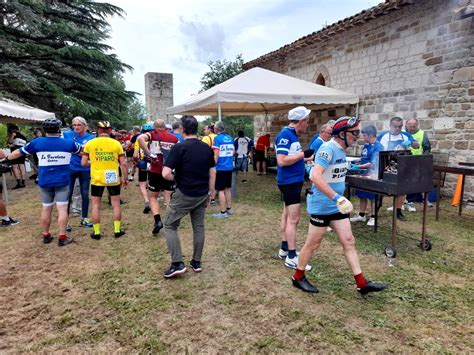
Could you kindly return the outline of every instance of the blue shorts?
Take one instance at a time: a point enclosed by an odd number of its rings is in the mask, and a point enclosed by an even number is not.
[[[373,193],[360,190],[356,190],[355,195],[359,198],[363,198],[367,199],[371,201],[374,201],[376,196],[377,195]]]
[[[248,161],[247,157],[243,157],[241,158],[237,158],[236,163],[236,168],[238,171],[247,172],[248,170]]]

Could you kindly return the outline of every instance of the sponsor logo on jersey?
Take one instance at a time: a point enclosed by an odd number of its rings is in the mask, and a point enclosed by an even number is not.
[[[289,140],[285,138],[281,138],[278,144],[279,145],[287,145],[289,142]]]

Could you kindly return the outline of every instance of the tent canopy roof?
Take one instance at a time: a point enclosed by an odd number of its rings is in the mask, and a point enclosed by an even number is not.
[[[298,105],[305,105],[309,106],[320,105],[331,106],[349,104],[356,104],[360,101],[357,95],[334,89],[257,67],[244,72],[228,80],[192,97],[183,103],[166,109],[168,114],[213,115],[217,114],[219,102],[224,115],[249,115],[284,112]]]
[[[55,114],[53,113],[42,110],[20,103],[7,99],[0,99],[0,123],[10,123],[25,124],[35,122],[41,122],[49,118],[55,118]]]

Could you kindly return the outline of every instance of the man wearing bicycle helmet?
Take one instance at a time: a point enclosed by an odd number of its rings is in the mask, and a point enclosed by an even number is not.
[[[349,214],[352,210],[352,204],[343,195],[345,187],[345,179],[347,168],[345,149],[357,141],[360,133],[359,126],[359,120],[355,117],[340,117],[333,126],[332,134],[333,138],[321,146],[316,155],[315,164],[310,173],[310,178],[313,184],[311,189],[312,193],[307,195],[307,211],[310,216],[310,221],[307,240],[300,252],[298,265],[292,279],[293,285],[306,292],[316,293],[320,291],[305,278],[305,268],[315,250],[319,247],[328,225],[336,232],[342,245],[345,258],[350,267],[355,279],[358,292],[362,295],[372,292],[378,292],[384,290],[387,286],[386,284],[370,282],[366,280],[361,270],[349,219]]]
[[[39,137],[33,140],[21,148],[11,153],[8,157],[9,161],[15,159],[21,156],[37,154],[38,158],[38,183],[40,191],[42,205],[41,222],[43,241],[44,244],[49,244],[53,239],[50,232],[51,216],[53,207],[55,203],[58,213],[58,225],[59,229],[58,246],[64,246],[69,244],[74,240],[66,236],[66,227],[68,220],[68,199],[70,175],[69,166],[72,154],[79,154],[82,148],[80,144],[70,139],[64,139],[60,137],[61,120],[55,119],[48,119],[43,122],[43,128],[47,137]]]

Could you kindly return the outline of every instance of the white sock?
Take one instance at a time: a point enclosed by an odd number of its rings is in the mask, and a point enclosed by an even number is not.
[[[8,215],[6,216],[1,216],[1,219],[5,221],[9,221],[9,216]]]

